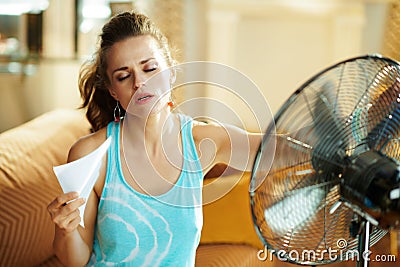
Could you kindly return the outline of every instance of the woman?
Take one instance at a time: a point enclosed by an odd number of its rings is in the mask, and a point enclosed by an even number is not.
[[[171,112],[171,84],[174,79],[174,72],[169,70],[174,64],[165,37],[148,18],[142,15],[128,12],[115,16],[103,27],[100,46],[94,61],[86,65],[81,72],[79,85],[87,117],[95,132],[82,138],[71,148],[68,158],[69,163],[88,154],[105,141],[108,136],[112,136],[112,144],[103,162],[98,179],[88,199],[80,199],[75,191],[57,196],[47,208],[55,225],[54,251],[61,262],[67,266],[126,264],[130,266],[193,266],[202,226],[201,191],[203,175],[218,163],[225,163],[240,170],[250,170],[261,136],[251,134],[232,126],[222,126],[197,122],[186,116]],[[79,225],[80,220],[78,208],[86,202],[84,228]],[[151,77],[162,77],[154,80],[158,86],[150,86]],[[212,142],[201,142],[208,139]]]

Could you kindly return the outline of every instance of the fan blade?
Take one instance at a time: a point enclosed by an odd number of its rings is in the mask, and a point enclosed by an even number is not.
[[[341,123],[340,119],[335,112],[335,107],[336,97],[334,94],[335,90],[333,83],[327,82],[317,94],[317,99],[314,104],[313,115],[315,119],[314,128],[318,141],[314,148],[312,156],[312,164],[317,173],[323,175],[325,182],[327,178],[326,175],[337,174],[341,172],[343,168],[343,156],[347,144],[344,132],[344,127]]]
[[[400,130],[400,104],[396,103],[389,114],[378,123],[376,125],[369,133],[367,137],[367,141],[369,148],[382,150],[391,138],[398,137]]]
[[[270,228],[276,233],[281,236],[288,232],[291,229],[300,227],[305,223],[310,220],[317,210],[319,205],[325,196],[325,190],[321,188],[310,187],[307,187],[292,191],[291,190],[290,195],[268,208],[264,210],[265,219]],[[299,209],[298,203],[302,203],[303,208]]]

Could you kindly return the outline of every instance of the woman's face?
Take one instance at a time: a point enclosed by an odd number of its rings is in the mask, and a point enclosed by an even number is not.
[[[131,37],[122,41],[115,43],[111,48],[107,55],[107,63],[108,65],[107,72],[110,82],[109,92],[116,99],[127,112],[138,115],[142,115],[157,112],[162,108],[166,108],[168,100],[170,96],[170,88],[171,74],[156,40],[151,35],[142,35],[144,36]]]

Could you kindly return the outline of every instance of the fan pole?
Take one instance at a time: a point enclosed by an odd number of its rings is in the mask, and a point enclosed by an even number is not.
[[[369,257],[370,251],[369,253],[370,245],[370,240],[371,226],[369,221],[368,220],[364,220],[359,234],[358,241],[358,251],[359,255],[358,256],[359,258],[357,262],[357,267],[368,267],[369,265]]]

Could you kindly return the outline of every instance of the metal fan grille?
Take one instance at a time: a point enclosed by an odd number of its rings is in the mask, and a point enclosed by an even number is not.
[[[399,162],[400,95],[399,65],[394,61],[376,56],[365,56],[344,61],[321,72],[304,84],[286,103],[281,109],[275,119],[275,124],[265,135],[254,165],[252,177],[251,199],[254,222],[265,245],[286,260],[300,264],[325,264],[357,257],[358,240],[350,235],[350,225],[355,212],[347,205],[340,205],[335,211],[334,207],[340,198],[340,171],[344,163],[340,159],[366,149],[378,150]],[[270,153],[265,148],[276,142],[275,158],[270,169],[263,165]],[[387,232],[374,226],[370,235],[372,246]],[[316,168],[318,162],[328,162],[333,171],[327,172],[323,169]]]

